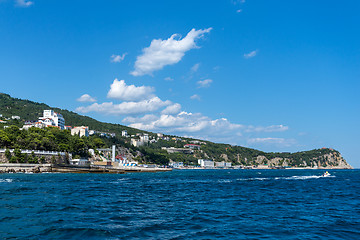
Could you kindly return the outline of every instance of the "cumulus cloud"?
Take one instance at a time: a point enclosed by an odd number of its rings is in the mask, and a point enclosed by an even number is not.
[[[156,121],[158,118],[159,117],[153,114],[148,114],[141,117],[127,117],[123,119],[123,122],[126,123],[130,123],[145,122],[149,122]]]
[[[206,88],[210,86],[213,81],[214,80],[208,79],[204,79],[206,80],[201,80],[197,82],[199,88]]]
[[[167,106],[164,110],[162,110],[161,114],[167,115],[171,115],[179,113],[181,110],[181,105],[179,103],[175,103],[175,104]]]
[[[191,96],[190,99],[195,100],[201,100],[200,96],[196,94],[195,94]]]
[[[194,134],[198,134],[203,137],[214,136],[223,136],[231,134],[236,130],[241,130],[245,126],[238,124],[234,124],[230,122],[224,118],[213,120],[208,117],[203,115],[199,113],[189,113],[184,111],[174,115],[161,114],[156,120],[146,121],[147,118],[131,119],[134,121],[130,125],[131,127],[138,128],[145,130],[154,131],[159,131],[167,133],[173,133],[175,132],[184,135],[191,133]]]
[[[233,123],[226,119],[226,118],[212,119],[199,113],[191,113],[183,111],[176,114],[166,114],[164,111],[159,114],[149,114],[142,117],[129,117],[124,119],[123,122],[128,123],[130,127],[136,128],[149,131],[161,132],[169,134],[175,134],[183,136],[188,136],[205,140],[220,141],[230,143],[238,143],[241,141],[250,145],[273,145],[285,147],[295,144],[295,140],[291,139],[275,138],[255,138],[250,135],[259,133],[270,132],[274,129],[281,129],[285,131],[285,128],[271,126],[265,127],[256,127]]]
[[[78,97],[77,101],[82,102],[95,102],[96,100],[96,99],[92,97],[88,94],[84,94],[79,98]]]
[[[195,41],[200,38],[206,33],[210,32],[212,28],[202,29],[198,30],[192,29],[182,40],[178,34],[174,34],[169,38],[165,40],[159,39],[153,39],[149,47],[143,49],[143,54],[137,57],[134,68],[136,68],[130,73],[134,76],[141,76],[147,74],[151,75],[154,71],[162,69],[164,66],[178,63],[182,58],[186,52],[194,48],[198,48]]]
[[[123,102],[119,104],[115,104],[112,102],[107,102],[99,104],[95,103],[89,106],[85,107],[79,107],[75,110],[82,113],[95,112],[112,115],[131,115],[142,114],[150,112],[154,112],[162,108],[171,104],[171,101],[165,100],[167,101],[163,101],[157,97],[153,97],[152,99],[144,100],[137,102]]]
[[[16,0],[15,3],[16,1],[16,6],[21,7],[25,7],[23,8],[29,7],[34,4],[34,2],[26,0]]]
[[[128,53],[125,53],[121,55],[117,55],[113,54],[111,57],[110,61],[114,63],[118,63],[124,60],[124,59],[127,54]]]
[[[153,87],[145,86],[136,87],[135,85],[127,85],[124,80],[121,80],[115,79],[111,85],[107,97],[110,98],[127,101],[136,101],[153,98],[154,96],[153,92],[156,90]]]
[[[256,56],[258,52],[258,50],[254,50],[254,51],[249,52],[251,53],[246,53],[244,54],[244,58],[248,59]]]

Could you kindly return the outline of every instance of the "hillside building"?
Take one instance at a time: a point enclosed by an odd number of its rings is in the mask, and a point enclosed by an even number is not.
[[[86,126],[81,126],[79,127],[75,127],[71,129],[71,135],[79,135],[79,137],[85,136],[88,137],[89,135],[89,128]]]
[[[192,144],[187,144],[183,146],[186,148],[187,148],[195,150],[200,150],[201,145],[200,147],[200,145]]]
[[[214,161],[210,160],[202,159],[198,159],[198,163],[201,167],[208,168],[214,168]]]
[[[44,110],[43,113],[43,117],[41,117],[40,116],[39,121],[44,123],[45,125],[50,126],[56,126],[60,128],[60,129],[64,129],[65,127],[65,120],[61,114],[59,113],[57,113],[52,110]],[[55,125],[52,125],[53,124]]]

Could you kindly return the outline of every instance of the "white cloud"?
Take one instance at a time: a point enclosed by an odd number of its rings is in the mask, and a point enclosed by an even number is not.
[[[101,104],[95,103],[89,106],[85,107],[79,107],[75,110],[82,113],[95,112],[112,115],[131,115],[142,114],[150,112],[154,112],[162,108],[171,104],[171,101],[162,101],[159,97],[154,97],[154,98],[137,102],[123,102],[119,104],[114,104],[111,102],[106,102]]]
[[[232,123],[228,120],[226,118],[212,119],[199,113],[191,113],[183,111],[175,115],[165,114],[163,111],[160,115],[154,114],[149,114],[142,117],[125,118],[123,122],[130,123],[129,127],[132,127],[148,131],[161,132],[169,134],[174,134],[182,136],[191,136],[191,137],[219,142],[234,143],[240,144],[238,143],[241,141],[250,145],[275,145],[281,147],[287,147],[296,143],[296,141],[292,139],[274,138],[253,138],[248,134],[248,130],[256,128],[256,133],[265,132],[272,132],[269,130],[274,128],[273,126],[263,127],[255,127]]]
[[[297,141],[293,139],[277,138],[268,137],[266,138],[251,138],[247,140],[248,144],[253,145],[259,144],[266,145],[275,145],[281,147],[288,147],[293,146],[296,142]]]
[[[153,98],[155,95],[152,93],[156,90],[153,87],[145,86],[136,87],[135,85],[126,85],[125,81],[121,80],[115,79],[111,85],[107,97],[110,98],[127,101],[136,101]]]
[[[26,0],[16,0],[16,6],[21,7],[25,7],[23,8],[29,7],[34,4],[34,2]]]
[[[114,63],[118,63],[124,60],[124,59],[127,54],[128,53],[125,53],[121,55],[117,55],[113,54],[111,57],[111,60],[110,61]]]
[[[190,99],[195,100],[201,100],[200,96],[196,94],[195,94],[191,96]]]
[[[213,81],[214,80],[208,79],[204,79],[206,80],[201,80],[196,83],[199,85],[199,88],[206,88],[210,86]]]
[[[128,123],[146,122],[149,122],[156,121],[158,118],[159,117],[153,114],[146,114],[148,115],[144,115],[144,116],[139,118],[135,117],[127,117],[123,119],[123,122]]]
[[[149,47],[143,49],[143,54],[137,57],[134,68],[136,68],[130,73],[134,76],[141,76],[147,74],[151,75],[154,71],[162,69],[164,66],[178,63],[182,58],[186,52],[194,48],[198,48],[195,41],[200,38],[206,33],[210,32],[212,28],[202,29],[198,30],[192,29],[182,40],[178,34],[174,34],[169,38],[165,40],[159,39],[153,39]]]
[[[235,12],[240,13],[242,12],[242,9],[239,9]]]
[[[161,114],[166,115],[171,115],[179,113],[181,110],[181,105],[179,103],[175,103],[175,104],[167,106],[161,113]]]
[[[199,134],[202,138],[210,136],[227,136],[237,130],[239,131],[245,127],[243,125],[230,123],[227,119],[224,118],[213,120],[199,113],[189,113],[184,111],[174,115],[161,114],[156,120],[146,121],[150,118],[144,118],[132,119],[134,121],[130,125],[131,127],[138,128],[145,130],[154,131],[160,131],[166,133],[178,133],[183,135],[191,133]]]
[[[192,74],[193,73],[197,72],[200,66],[200,63],[197,63],[193,65],[191,69]]]
[[[82,102],[96,102],[96,99],[92,97],[88,94],[83,94],[79,99],[78,97],[77,101]]]
[[[258,50],[254,50],[254,51],[249,52],[251,53],[244,54],[244,58],[248,59],[256,56],[258,52]]]
[[[288,126],[280,125],[273,125],[265,127],[259,126],[255,127],[253,126],[248,126],[247,132],[281,132],[286,131],[290,128]]]
[[[173,81],[174,79],[170,77],[165,77],[164,80],[169,81]]]

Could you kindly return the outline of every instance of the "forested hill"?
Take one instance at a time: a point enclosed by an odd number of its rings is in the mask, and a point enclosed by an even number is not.
[[[201,148],[193,151],[193,154],[175,153],[168,153],[163,147],[169,148],[170,147],[181,148],[197,139],[181,138],[169,138],[166,140],[157,138],[155,133],[147,132],[151,139],[158,139],[157,141],[147,145],[138,148],[130,145],[130,138],[121,137],[121,131],[127,130],[129,135],[134,135],[145,131],[140,130],[117,124],[106,123],[63,109],[51,107],[43,103],[37,103],[32,101],[13,98],[7,94],[0,93],[0,113],[3,115],[2,119],[9,118],[14,115],[22,117],[20,120],[12,120],[7,123],[0,123],[0,135],[12,135],[10,130],[3,129],[3,126],[10,123],[21,127],[25,120],[33,121],[38,119],[43,114],[43,110],[51,109],[62,114],[65,119],[66,125],[75,126],[87,126],[92,130],[116,134],[115,138],[103,138],[102,141],[108,147],[113,144],[127,150],[129,157],[136,157],[139,162],[166,164],[171,161],[176,162],[183,162],[189,165],[197,165],[197,159],[212,159],[219,162],[221,161],[230,162],[234,165],[253,166],[284,167],[320,167],[343,168],[352,168],[343,158],[339,152],[333,149],[325,148],[293,153],[267,153],[254,149],[231,145],[214,143],[207,141],[202,141]],[[100,140],[88,139],[83,139],[86,146],[82,146],[85,155],[87,149],[100,144]],[[62,149],[57,139],[53,139],[52,145],[55,150]],[[27,146],[18,146],[15,137],[13,142],[8,142],[9,146],[22,148]],[[78,153],[79,149],[72,150],[68,146],[69,152]],[[2,145],[0,140],[0,148],[7,147]]]
[[[116,133],[116,135],[121,135],[121,130],[127,130],[129,134],[133,134],[146,131],[139,130],[118,124],[114,124],[101,122],[89,117],[80,115],[71,111],[64,109],[57,108],[51,107],[43,103],[39,103],[27,100],[20,99],[11,97],[9,94],[0,93],[0,113],[5,117],[9,118],[14,115],[16,116],[20,116],[21,118],[20,122],[29,121],[34,121],[39,119],[43,114],[43,110],[51,109],[62,114],[65,120],[65,124],[71,126],[89,126],[89,130],[90,129],[106,132]]]

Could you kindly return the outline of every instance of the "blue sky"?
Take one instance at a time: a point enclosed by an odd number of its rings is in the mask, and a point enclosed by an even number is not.
[[[298,151],[324,147],[330,147],[339,150],[350,164],[360,168],[359,136],[360,110],[360,30],[360,1],[276,1],[258,0],[180,1],[104,1],[0,0],[0,90],[15,97],[28,99],[71,110],[103,121],[123,124],[151,131],[188,136],[250,147],[266,151]]]

